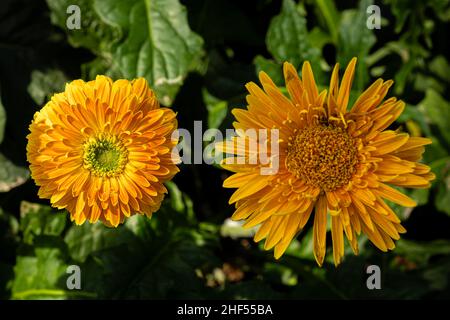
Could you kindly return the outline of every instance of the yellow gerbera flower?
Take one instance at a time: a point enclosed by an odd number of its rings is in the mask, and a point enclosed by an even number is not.
[[[260,163],[252,164],[248,160],[254,151],[248,149],[249,145],[262,145],[271,140],[251,142],[255,138],[242,133],[232,139],[232,143],[225,143],[218,147],[225,152],[246,160],[244,164],[222,164],[224,168],[236,173],[224,181],[225,188],[238,188],[230,199],[230,203],[235,203],[236,210],[232,217],[236,220],[246,219],[244,227],[260,226],[255,235],[255,242],[266,238],[264,249],[268,250],[274,247],[275,258],[280,258],[296,234],[304,228],[314,209],[313,239],[315,259],[322,266],[326,251],[327,220],[331,217],[331,231],[335,266],[339,264],[344,254],[344,232],[354,252],[358,253],[357,235],[363,232],[379,249],[386,251],[395,248],[393,240],[399,239],[399,234],[405,232],[393,210],[386,204],[385,199],[410,208],[416,205],[414,201],[389,185],[416,188],[428,188],[434,175],[428,166],[417,162],[424,151],[424,145],[430,144],[431,140],[386,129],[394,122],[403,111],[405,104],[393,98],[383,101],[392,82],[379,79],[360,95],[348,112],[347,108],[356,62],[355,57],[349,64],[339,85],[337,64],[332,73],[329,90],[318,91],[309,62],[304,62],[302,69],[302,80],[291,63],[284,63],[284,76],[290,99],[282,94],[266,73],[261,72],[259,76],[263,90],[254,83],[248,83],[248,110],[236,109],[232,112],[238,121],[233,124],[236,129],[279,129],[279,155],[270,154],[272,167],[275,156],[279,162],[278,173],[271,175],[260,175],[260,169],[266,165]]]
[[[141,78],[132,81],[124,80],[113,81],[106,76],[97,76],[96,80],[87,82],[76,80],[66,85],[65,91],[54,95],[51,100],[35,115],[30,127],[31,132],[28,136],[27,154],[32,176],[39,188],[39,197],[49,199],[54,207],[68,210],[72,220],[77,224],[82,224],[87,220],[92,223],[101,220],[105,225],[117,227],[125,218],[137,213],[144,214],[149,217],[158,209],[167,191],[163,183],[171,179],[178,171],[175,158],[172,158],[172,148],[178,143],[170,137],[177,126],[176,115],[172,110],[160,107],[154,93],[149,87],[145,79]]]

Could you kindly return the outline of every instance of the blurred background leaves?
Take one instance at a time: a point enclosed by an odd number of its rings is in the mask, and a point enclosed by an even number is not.
[[[131,0],[46,0],[4,0],[0,9],[0,188],[0,299],[179,298],[240,298],[253,299],[370,298],[385,299],[450,298],[450,216],[449,53],[446,43],[450,9],[448,0],[417,1],[395,0],[376,1],[286,0]],[[244,232],[239,224],[228,221],[233,209],[226,202],[232,191],[220,187],[228,173],[209,165],[181,165],[181,171],[168,186],[170,192],[161,209],[151,220],[137,215],[115,230],[99,225],[74,226],[65,213],[53,210],[46,201],[38,199],[36,186],[29,180],[25,150],[29,124],[33,116],[54,93],[63,90],[65,83],[78,78],[89,80],[102,73],[119,79],[145,76],[157,93],[161,103],[177,110],[180,127],[192,130],[193,120],[202,120],[204,128],[230,129],[233,118],[230,112],[233,107],[245,107],[245,82],[257,80],[258,71],[265,70],[283,90],[282,64],[286,59],[298,68],[306,58],[311,61],[319,86],[326,89],[332,66],[338,61],[343,67],[354,55],[359,58],[352,94],[353,98],[378,77],[396,80],[391,93],[406,101],[407,107],[396,125],[413,136],[425,136],[434,140],[423,157],[438,177],[430,190],[407,191],[420,205],[415,209],[394,208],[408,230],[393,252],[382,253],[360,237],[360,256],[347,255],[343,264],[335,270],[329,255],[323,268],[318,268],[313,258],[311,232],[307,231],[298,236],[282,259],[276,261],[251,240],[251,232]],[[382,290],[367,290],[366,266],[378,264],[382,271]],[[81,29],[70,30],[66,28],[67,6],[77,4],[81,10]],[[68,290],[66,284],[69,265],[80,265],[82,290]],[[372,3],[381,7],[381,29],[366,28],[367,8]]]

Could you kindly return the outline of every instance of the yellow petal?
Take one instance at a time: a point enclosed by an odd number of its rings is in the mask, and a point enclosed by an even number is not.
[[[269,250],[273,248],[276,244],[280,242],[282,238],[285,231],[286,226],[288,219],[288,217],[284,216],[277,216],[271,218],[275,221],[272,224],[272,225],[271,229],[264,245],[264,250]]]
[[[322,265],[325,257],[326,247],[326,238],[327,216],[327,201],[325,197],[321,196],[318,200],[315,207],[315,211],[313,231],[314,235],[313,240],[314,248],[314,252],[315,258],[320,267]]]
[[[378,195],[386,199],[403,206],[408,207],[413,207],[417,206],[417,204],[414,200],[400,192],[399,191],[392,188],[385,184],[381,183],[378,189],[374,190],[374,192],[378,193]]]
[[[308,96],[309,102],[311,104],[317,99],[318,95],[318,91],[314,78],[310,63],[307,61],[303,63],[302,70],[302,77],[305,90]]]
[[[270,231],[273,221],[272,219],[269,219],[264,222],[261,225],[256,233],[254,237],[254,241],[257,242],[261,241],[262,239],[266,238]]]
[[[231,197],[229,201],[229,205],[239,200],[254,194],[264,188],[268,185],[268,178],[261,176],[255,176],[255,177],[251,179],[244,185],[237,190]]]
[[[376,147],[376,149],[373,153],[373,156],[386,154],[394,151],[398,149],[407,142],[409,138],[409,134],[394,134],[389,132],[385,132],[379,135],[383,135],[383,138],[374,142],[374,143],[370,145]]]
[[[286,87],[292,100],[298,107],[302,108],[301,102],[301,98],[304,90],[303,85],[298,75],[297,71],[291,63],[285,62],[283,65],[283,69]]]
[[[332,220],[331,223],[332,240],[333,246],[333,255],[335,266],[339,265],[341,261],[341,259],[344,255],[343,229],[342,223],[340,222],[340,218],[336,216],[331,217]]]
[[[339,113],[340,112],[344,113],[346,110],[350,94],[350,92],[354,76],[355,66],[356,66],[357,58],[355,57],[353,58],[352,58],[345,71],[344,74],[341,84],[339,88],[339,91],[337,99],[337,105],[339,109]]]

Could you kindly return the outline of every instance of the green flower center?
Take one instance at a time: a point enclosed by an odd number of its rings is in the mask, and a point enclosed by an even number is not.
[[[84,144],[84,167],[92,172],[92,174],[99,176],[105,176],[110,177],[115,176],[123,172],[125,166],[128,161],[128,151],[115,136],[101,136],[97,138],[92,138]]]

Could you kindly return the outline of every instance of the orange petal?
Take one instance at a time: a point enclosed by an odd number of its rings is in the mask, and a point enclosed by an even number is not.
[[[314,252],[315,258],[319,266],[322,266],[325,256],[326,250],[326,239],[327,217],[327,201],[325,196],[321,196],[318,200],[315,207],[315,213],[313,231],[314,235],[313,240]]]
[[[336,102],[340,112],[344,113],[346,111],[348,103],[353,80],[354,76],[355,66],[356,66],[357,58],[355,57],[353,58],[352,58],[346,69],[340,86],[338,95],[337,100]]]
[[[394,189],[383,183],[380,183],[380,185],[378,189],[374,190],[377,194],[386,199],[403,206],[408,207],[413,207],[417,206],[417,204],[414,200],[395,189]]]

